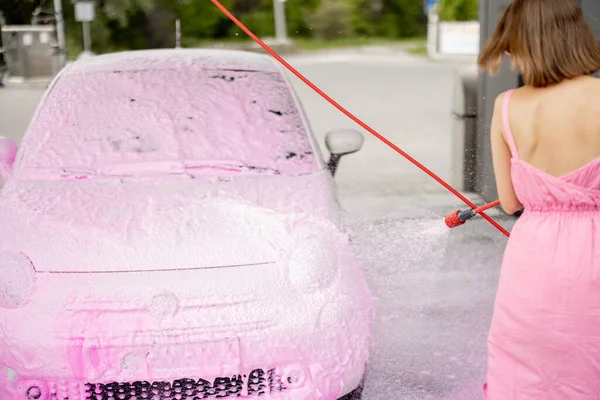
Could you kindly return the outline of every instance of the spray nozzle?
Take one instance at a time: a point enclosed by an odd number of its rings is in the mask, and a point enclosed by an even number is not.
[[[468,220],[477,215],[473,209],[467,210],[460,210],[452,213],[445,217],[445,223],[449,228],[453,228],[464,224]]]
[[[495,201],[478,208],[464,210],[460,210],[452,213],[445,217],[445,222],[448,228],[452,228],[463,225],[466,221],[472,218],[482,211],[489,209],[499,205],[499,200]]]

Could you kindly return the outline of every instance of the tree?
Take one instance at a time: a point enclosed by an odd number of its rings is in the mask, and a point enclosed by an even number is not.
[[[438,12],[441,20],[448,21],[466,21],[477,20],[479,19],[478,10],[478,0],[441,0],[439,5]]]
[[[7,24],[11,25],[22,24],[31,24],[32,15],[36,7],[38,7],[40,2],[39,0],[0,0],[0,10],[3,14]]]
[[[373,27],[373,34],[381,37],[398,38],[409,37],[423,34],[425,27],[421,23],[424,13],[422,1],[408,0],[380,0],[381,7],[370,20]]]
[[[234,14],[251,30],[260,37],[265,37],[274,36],[275,32],[274,19],[273,0],[236,0],[233,9]],[[298,36],[311,36],[313,31],[308,20],[313,11],[325,0],[287,0],[285,5],[287,28],[288,32],[291,37]],[[228,36],[233,36],[236,34],[240,36],[245,34],[231,22],[228,22],[229,27]]]
[[[343,38],[352,36],[354,32],[353,19],[354,8],[352,3],[342,0],[330,0],[326,2],[322,2],[310,17],[310,23],[314,30],[315,36],[320,39],[330,39]]]
[[[120,26],[125,27],[130,25],[130,17],[140,12],[149,12],[155,5],[152,0],[100,0],[96,2],[96,6],[102,13],[106,19],[116,21]]]
[[[147,29],[148,23],[148,14],[157,7],[158,0],[95,0],[96,15],[91,24],[92,38],[92,50],[97,53],[131,49],[141,49],[150,47],[151,41]],[[74,6],[70,4],[63,7],[64,16],[67,34],[67,42],[70,56],[77,56],[82,48],[83,37],[81,23],[75,21]]]
[[[137,49],[175,46],[175,19],[180,18],[183,44],[193,46],[200,39],[219,39],[231,37],[246,38],[245,34],[232,22],[209,0],[96,0],[96,17],[91,25],[93,50],[98,53],[126,49]],[[313,37],[317,31],[324,37],[333,38],[353,35],[396,38],[423,34],[425,25],[423,13],[422,0],[287,0],[285,8],[289,37]],[[273,0],[220,0],[225,7],[230,10],[249,28],[260,37],[274,36]],[[52,12],[52,0],[0,0],[0,11],[3,11],[8,24],[30,24],[34,10],[42,4],[45,10]],[[82,25],[74,19],[74,7],[71,0],[62,0],[69,53],[76,56],[82,48]],[[446,14],[459,19],[472,14],[478,0],[443,0]]]
[[[171,11],[173,19],[173,30],[174,28],[174,19],[179,18],[181,22],[181,31],[183,38],[192,38],[199,39],[223,36],[222,24],[229,20],[210,0],[175,0],[161,0],[160,8]],[[235,0],[221,0],[222,4],[229,9],[235,4]]]
[[[309,22],[308,18],[324,0],[287,0],[286,5],[286,15],[288,30],[291,37],[298,36],[305,37],[313,35],[314,29]]]

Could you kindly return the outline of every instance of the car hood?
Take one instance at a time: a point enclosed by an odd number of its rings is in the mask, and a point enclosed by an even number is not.
[[[9,181],[2,190],[0,198],[0,226],[9,227],[0,233],[0,250],[22,252],[30,258],[38,271],[59,272],[107,272],[167,270],[224,267],[278,262],[293,244],[293,232],[299,220],[315,219],[336,223],[338,214],[330,177],[325,172],[306,176],[245,178],[226,182],[209,182],[189,181],[173,182],[49,181]]]

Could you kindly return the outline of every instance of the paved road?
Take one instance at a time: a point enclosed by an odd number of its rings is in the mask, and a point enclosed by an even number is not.
[[[12,85],[5,88],[0,88],[0,136],[7,136],[19,141],[25,131],[43,92],[43,88],[39,86],[31,87],[25,87]]]
[[[401,53],[378,52],[358,54],[344,51],[319,56],[290,58],[290,62],[322,89],[352,113],[446,179],[450,176],[450,116],[453,69],[446,66],[424,62],[422,58],[411,57]],[[367,133],[364,151],[343,162],[338,177],[341,190],[357,194],[379,195],[383,196],[440,190],[438,185],[374,137]],[[343,127],[357,127],[355,123],[331,106],[305,85],[294,79],[299,94],[303,100],[317,136],[321,139],[327,130]]]
[[[424,174],[376,139],[367,134],[364,150],[342,161],[337,180],[349,227],[356,237],[358,254],[365,261],[376,302],[378,315],[364,400],[481,400],[481,389],[485,376],[485,342],[502,253],[506,239],[485,222],[480,220],[450,231],[443,226],[442,217],[461,206],[460,202]],[[376,48],[369,52],[342,51],[310,56],[289,57],[288,61],[341,104],[444,178],[450,178],[450,112],[453,71],[451,67]],[[0,90],[0,125],[2,133],[18,138],[24,130],[41,92],[34,89]],[[329,129],[355,127],[352,122],[293,77],[293,82],[304,104],[319,142],[323,144],[324,135]],[[508,227],[512,221],[504,220],[504,225]]]

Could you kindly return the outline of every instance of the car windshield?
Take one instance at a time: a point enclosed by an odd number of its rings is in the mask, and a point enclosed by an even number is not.
[[[137,171],[174,173],[192,170],[218,175],[222,171],[245,173],[305,174],[319,170],[319,165],[301,114],[286,81],[281,73],[271,72],[189,68],[100,72],[62,75],[48,95],[23,140],[19,159],[15,167],[16,173],[32,170],[41,171],[89,171],[91,175],[111,171],[110,175],[131,174]]]

